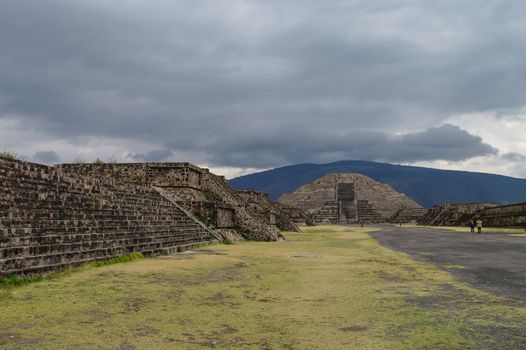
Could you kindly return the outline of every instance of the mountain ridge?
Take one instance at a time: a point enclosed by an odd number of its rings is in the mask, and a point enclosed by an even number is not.
[[[272,199],[277,200],[282,194],[292,192],[303,185],[309,183],[326,174],[340,172],[352,172],[368,176],[377,181],[391,185],[394,189],[407,195],[424,207],[429,207],[447,202],[492,202],[498,204],[508,204],[526,201],[526,179],[487,173],[440,169],[383,163],[359,160],[343,160],[335,162],[319,164],[315,163],[307,163],[295,164],[237,177],[229,181],[231,186],[238,189],[249,188],[267,192]]]

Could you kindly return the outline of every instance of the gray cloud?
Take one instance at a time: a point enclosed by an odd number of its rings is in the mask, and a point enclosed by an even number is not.
[[[321,132],[308,134],[301,132],[297,134],[291,134],[286,130],[269,135],[247,137],[232,139],[228,137],[220,138],[208,143],[199,143],[189,144],[188,148],[192,150],[199,149],[203,155],[210,155],[206,162],[210,164],[222,164],[238,167],[246,167],[256,163],[264,167],[270,167],[275,165],[302,162],[305,158],[315,162],[324,162],[339,159],[363,159],[392,162],[412,162],[426,160],[462,161],[473,157],[498,154],[498,150],[486,143],[481,138],[467,132],[454,125],[446,124],[440,127],[431,128],[424,131],[393,136],[382,132],[363,132],[357,131],[334,135],[328,135]],[[165,147],[172,147],[168,143]]]
[[[526,156],[516,153],[506,153],[501,155],[501,158],[507,161],[512,162],[522,162],[522,163],[526,162]]]
[[[38,134],[67,140],[74,144],[96,136],[124,140],[133,148],[137,140],[150,145],[153,152],[131,151],[134,160],[163,160],[185,152],[186,160],[224,165],[241,164],[254,167],[281,165],[291,161],[336,160],[347,157],[396,161],[447,159],[458,160],[481,154],[492,154],[495,150],[477,138],[451,126],[437,128],[450,114],[522,107],[526,98],[526,45],[522,39],[526,24],[522,17],[526,7],[524,1],[433,1],[424,3],[416,0],[292,2],[274,1],[192,1],[154,0],[137,2],[89,0],[29,0],[0,2],[0,118],[16,118],[21,126]],[[176,153],[170,155],[164,144]]]
[[[173,151],[169,149],[165,148],[161,149],[155,150],[145,153],[131,154],[130,157],[134,160],[140,162],[144,161],[153,162],[158,162],[165,161],[170,158],[173,154]]]
[[[60,158],[58,154],[56,152],[52,151],[37,151],[33,156],[31,160],[38,163],[46,164],[50,165],[52,164],[56,164],[60,162]]]
[[[394,137],[385,147],[390,150],[391,155],[391,159],[408,162],[427,160],[463,161],[476,156],[494,155],[498,155],[498,150],[486,143],[479,137],[471,134],[457,126],[446,124],[440,127],[435,127],[419,133],[409,134]]]

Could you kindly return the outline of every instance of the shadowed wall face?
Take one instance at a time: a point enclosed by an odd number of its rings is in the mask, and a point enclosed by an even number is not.
[[[356,220],[357,218],[356,204],[355,197],[355,192],[354,183],[337,183],[337,199],[339,206],[339,221]]]

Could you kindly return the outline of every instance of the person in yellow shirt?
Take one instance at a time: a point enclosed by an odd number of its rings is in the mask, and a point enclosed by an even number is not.
[[[476,223],[478,233],[482,233],[482,220],[481,218],[477,218]]]

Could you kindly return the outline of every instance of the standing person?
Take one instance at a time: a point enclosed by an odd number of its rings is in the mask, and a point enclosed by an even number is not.
[[[478,233],[482,233],[482,219],[480,218],[479,217],[476,221],[476,222]]]
[[[474,229],[475,227],[475,223],[473,219],[470,219],[468,223],[468,225],[470,228],[472,233],[476,232],[475,231]]]

